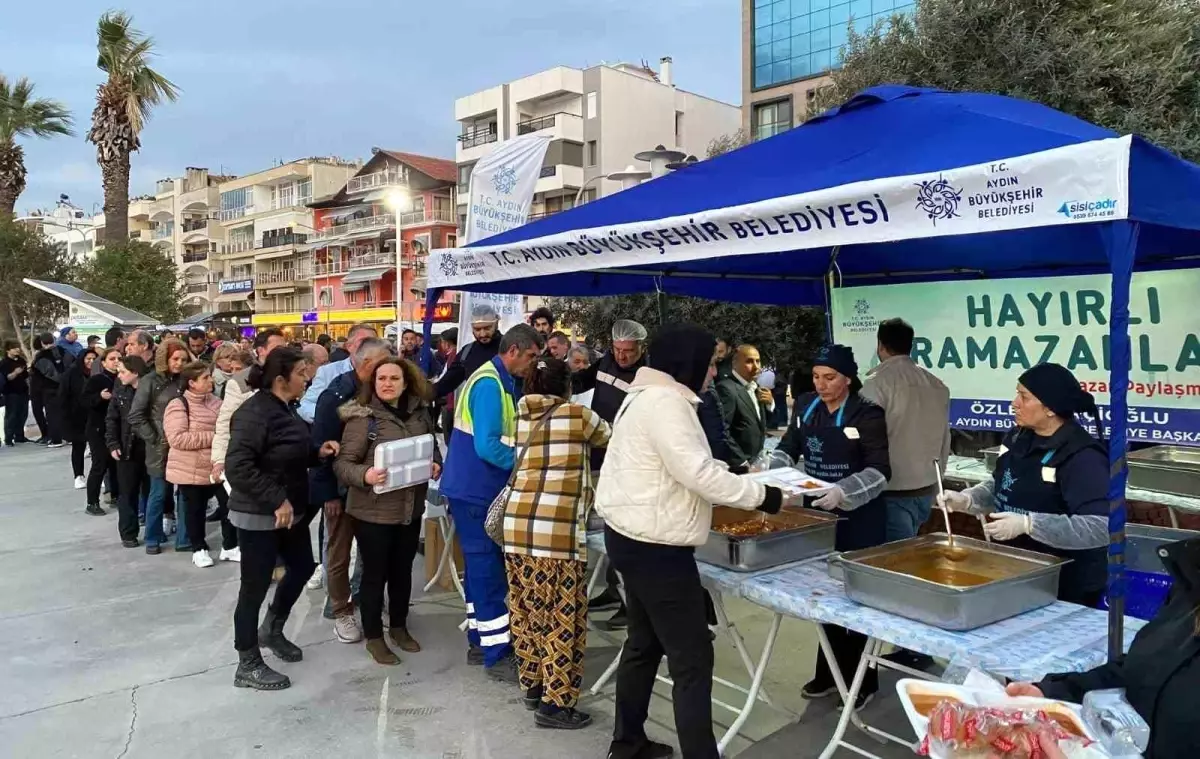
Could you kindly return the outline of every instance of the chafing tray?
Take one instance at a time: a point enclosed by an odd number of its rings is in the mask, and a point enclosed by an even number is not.
[[[1056,600],[1061,567],[1069,560],[957,536],[953,542],[966,553],[960,561],[953,561],[944,554],[950,542],[944,533],[935,533],[872,548],[845,553],[835,559],[842,566],[847,596],[856,602],[948,630],[969,630],[989,624],[1050,604]],[[916,572],[934,579],[925,579],[910,573]]]
[[[1189,530],[1139,524],[1126,524],[1126,553],[1125,560],[1126,568],[1130,570],[1158,574],[1168,573],[1158,553],[1160,548],[1176,542],[1200,537],[1200,532]]]
[[[756,571],[833,552],[837,517],[828,513],[802,508],[785,508],[775,515],[766,515],[766,521],[783,526],[783,530],[750,537],[736,537],[712,530],[706,543],[697,548],[696,559],[739,572]],[[757,521],[762,518],[762,513],[717,506],[712,509],[712,524],[714,528],[735,523]]]
[[[1191,497],[1200,497],[1200,449],[1165,445],[1152,447],[1130,453],[1127,458],[1129,469],[1128,486],[1136,488]]]
[[[1001,453],[1001,446],[995,446],[980,450],[988,472],[994,471],[999,457]]]

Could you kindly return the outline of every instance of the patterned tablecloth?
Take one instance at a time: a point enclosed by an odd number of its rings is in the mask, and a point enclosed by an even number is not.
[[[1035,681],[1050,673],[1086,671],[1106,662],[1107,613],[1061,602],[967,632],[948,631],[855,603],[845,596],[842,582],[829,575],[825,561],[758,575],[742,584],[741,596],[751,602],[785,615],[818,622],[837,624],[899,646],[956,663],[967,664],[1010,679]],[[1144,622],[1126,616],[1125,625],[1126,649]]]
[[[837,624],[896,645],[955,663],[973,666],[1009,679],[1037,681],[1048,673],[1085,671],[1106,662],[1107,613],[1061,602],[968,632],[948,631],[855,603],[845,596],[842,582],[830,576],[826,560],[819,558],[753,573],[738,573],[702,562],[696,562],[704,585],[727,596],[739,597],[783,615],[815,622]],[[1126,649],[1145,622],[1126,616],[1124,633]],[[602,532],[587,535],[588,547],[603,554],[605,550]]]

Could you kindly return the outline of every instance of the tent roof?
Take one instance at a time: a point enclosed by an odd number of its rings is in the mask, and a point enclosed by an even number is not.
[[[681,216],[886,178],[924,175],[1118,137],[1112,132],[1036,103],[998,95],[962,93],[890,85],[872,88],[795,129],[563,213],[473,243],[468,247],[508,245],[584,229],[591,230]],[[1038,227],[844,245],[836,255],[837,266],[848,284],[981,277],[1031,276],[1108,271],[1101,223],[1065,223]],[[833,249],[822,247],[739,255],[731,243],[725,250],[708,249],[702,258],[612,270],[568,271],[451,287],[458,289],[549,295],[597,295],[653,290],[751,302],[820,303]],[[1182,257],[1200,252],[1200,169],[1139,138],[1128,138],[1128,218],[1142,222],[1138,251],[1138,268],[1174,267]]]

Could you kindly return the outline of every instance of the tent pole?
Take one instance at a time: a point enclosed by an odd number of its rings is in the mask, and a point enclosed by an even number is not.
[[[424,316],[422,333],[424,338],[419,360],[422,370],[426,376],[430,375],[432,368],[432,325],[434,317],[435,307],[443,292],[441,288],[428,288],[426,295],[426,307]],[[458,338],[463,341],[463,335]]]
[[[1139,231],[1138,223],[1121,220],[1109,223],[1103,233],[1109,259],[1111,276],[1110,313],[1111,366],[1110,371],[1110,417],[1109,454],[1110,476],[1108,492],[1109,506],[1108,588],[1108,659],[1115,662],[1124,652],[1123,628],[1126,584],[1125,580],[1126,514],[1125,489],[1128,471],[1126,462],[1128,399],[1128,384],[1131,365],[1131,347],[1129,335],[1129,310],[1130,288]],[[1103,431],[1103,421],[1097,420],[1098,427]]]
[[[834,285],[834,273],[837,268],[837,259],[840,252],[840,246],[832,246],[830,256],[822,288],[824,300],[825,313],[826,341],[833,342],[833,337],[832,292]]]

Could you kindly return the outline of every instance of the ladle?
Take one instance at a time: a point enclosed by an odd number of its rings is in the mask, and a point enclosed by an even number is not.
[[[949,545],[943,549],[943,555],[951,561],[963,561],[968,555],[968,550],[956,546],[955,539],[951,526],[949,511],[944,499],[945,492],[940,464],[938,460],[934,458],[933,463],[937,479],[939,494],[943,497],[939,498]]]

